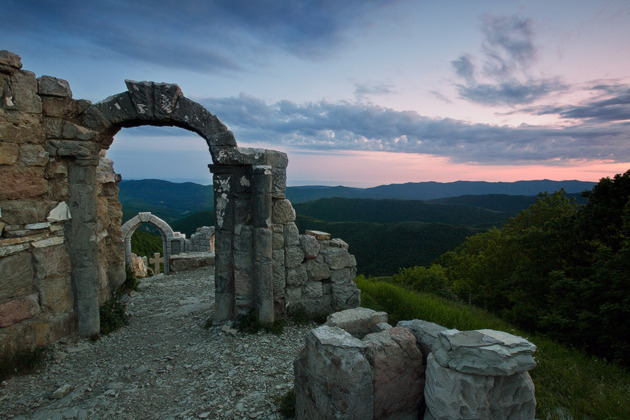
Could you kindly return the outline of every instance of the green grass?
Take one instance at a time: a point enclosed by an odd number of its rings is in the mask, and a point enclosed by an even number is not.
[[[538,366],[530,372],[536,388],[537,410],[537,418],[560,418],[555,409],[561,408],[571,413],[574,419],[630,419],[630,373],[623,368],[559,344],[546,337],[527,333],[512,326],[494,315],[477,308],[429,295],[412,292],[383,281],[377,281],[360,276],[355,280],[362,292],[362,306],[388,312],[390,323],[394,325],[400,320],[411,319],[421,319],[439,324],[449,328],[464,330],[487,328],[504,331],[527,338],[538,347],[535,356]]]

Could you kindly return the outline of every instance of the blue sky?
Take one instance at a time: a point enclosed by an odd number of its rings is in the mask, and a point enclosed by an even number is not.
[[[3,41],[0,47],[21,55],[24,69],[69,80],[74,96],[96,102],[125,89],[124,79],[177,83],[186,96],[203,104],[233,131],[240,146],[269,148],[289,153],[289,185],[314,184],[367,186],[397,182],[475,180],[504,181],[541,178],[594,180],[630,169],[630,2],[562,0],[532,1],[245,1],[151,0],[54,1],[2,0]],[[121,130],[108,153],[125,179],[153,178],[210,183],[208,146],[194,134],[178,129],[147,127]]]

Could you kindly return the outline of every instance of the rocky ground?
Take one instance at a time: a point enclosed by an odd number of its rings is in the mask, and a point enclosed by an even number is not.
[[[315,325],[304,326],[288,325],[280,336],[267,333],[249,334],[233,331],[223,331],[221,327],[205,328],[206,321],[212,317],[214,301],[213,266],[166,276],[162,275],[142,280],[139,291],[132,294],[126,305],[131,316],[130,325],[92,342],[87,340],[68,340],[54,346],[46,363],[36,373],[7,380],[0,387],[0,417],[14,419],[199,419],[281,419],[274,397],[285,395],[293,386],[293,361],[303,346],[305,333]]]

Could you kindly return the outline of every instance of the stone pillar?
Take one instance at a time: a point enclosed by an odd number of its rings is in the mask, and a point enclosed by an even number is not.
[[[273,234],[272,229],[272,198],[271,194],[272,180],[272,171],[271,166],[257,165],[253,167],[252,185],[253,207],[254,237],[254,268],[253,273],[255,297],[255,306],[259,322],[272,323],[274,320],[273,273],[272,256],[273,252],[272,241]]]
[[[79,336],[86,337],[100,333],[99,302],[98,245],[96,241],[98,221],[97,210],[97,193],[96,170],[99,162],[97,158],[79,158],[68,162],[69,192],[69,201],[72,218],[66,225],[66,237],[68,241],[72,265],[72,285],[75,311]]]
[[[234,231],[234,203],[233,188],[234,168],[227,165],[209,165],[210,170],[213,174],[214,202],[216,221],[216,230],[215,277],[215,324],[220,324],[233,319],[235,310],[233,255]]]

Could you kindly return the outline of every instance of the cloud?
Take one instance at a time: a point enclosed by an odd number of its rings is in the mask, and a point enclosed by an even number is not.
[[[510,106],[529,104],[554,92],[566,89],[566,85],[557,78],[536,78],[529,75],[538,55],[533,41],[534,35],[534,22],[528,18],[485,15],[482,19],[482,31],[484,35],[482,46],[481,68],[474,63],[478,60],[468,53],[451,62],[454,72],[463,82],[455,85],[460,96],[467,100],[484,105],[497,106],[505,105]]]
[[[357,102],[331,102],[323,101],[300,104],[284,100],[271,105],[250,95],[242,94],[238,97],[224,98],[208,98],[200,101],[212,112],[217,114],[235,133],[238,141],[251,142],[265,142],[272,145],[313,150],[350,150],[416,153],[447,157],[454,162],[470,162],[484,164],[505,164],[546,163],[557,165],[563,162],[594,159],[621,162],[630,162],[630,150],[627,146],[630,139],[629,125],[623,124],[613,124],[605,126],[579,125],[561,128],[538,126],[509,127],[484,124],[473,124],[458,120],[429,118],[412,111],[399,111],[367,103]]]
[[[595,97],[578,105],[546,107],[547,108],[539,108],[537,113],[540,115],[549,114],[556,114],[562,118],[567,119],[576,119],[591,123],[604,123],[626,121],[630,121],[630,86],[621,84],[611,85],[605,84],[593,86],[590,90]]]
[[[24,35],[30,38],[45,39],[52,48],[100,58],[107,57],[121,57],[171,68],[180,68],[199,72],[240,70],[242,62],[264,62],[272,51],[284,51],[303,58],[314,59],[323,57],[345,42],[348,30],[362,24],[381,9],[390,7],[399,1],[373,0],[351,0],[340,2],[321,0],[277,0],[270,2],[243,0],[206,1],[198,0],[114,0],[91,2],[80,0],[42,0],[36,3],[20,0],[5,0],[2,11],[16,19],[5,19],[4,32]],[[78,42],[82,48],[68,47]]]
[[[541,79],[537,80],[529,80],[523,83],[515,80],[496,84],[484,83],[477,83],[459,84],[457,85],[460,96],[473,102],[488,105],[520,105],[530,103],[550,93],[565,89],[565,85],[557,79]]]
[[[356,99],[361,100],[367,99],[369,96],[378,95],[385,95],[389,94],[394,93],[393,85],[380,82],[368,82],[364,83],[355,83],[355,88],[354,95]]]

